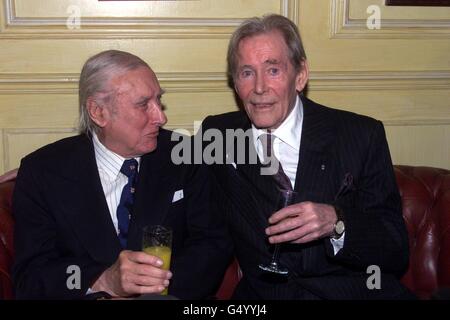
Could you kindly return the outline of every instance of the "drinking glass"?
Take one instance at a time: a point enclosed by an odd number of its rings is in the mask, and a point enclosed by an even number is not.
[[[279,260],[280,248],[281,244],[275,244],[273,254],[271,260],[268,264],[259,264],[259,268],[265,271],[281,275],[288,275],[289,273],[288,269],[282,266]],[[296,203],[298,197],[298,193],[294,191],[290,190],[280,190],[278,201],[277,209],[279,210],[292,204]]]
[[[160,267],[165,270],[169,270],[171,258],[172,233],[172,229],[159,225],[153,225],[144,227],[143,232],[143,239],[142,243],[143,251],[151,255],[156,256],[162,260],[164,264]],[[166,288],[160,295],[168,295],[168,289]]]

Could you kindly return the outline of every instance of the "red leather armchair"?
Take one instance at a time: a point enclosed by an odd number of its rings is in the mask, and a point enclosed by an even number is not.
[[[403,215],[408,229],[410,248],[410,264],[408,270],[401,281],[419,297],[425,299],[430,298],[433,293],[440,288],[450,287],[450,170],[426,167],[394,166],[397,180],[402,198],[403,208]],[[11,199],[14,181],[10,181],[0,184],[0,299],[13,299],[10,271],[13,258],[13,221],[11,215]],[[218,299],[229,299],[241,275],[236,260],[228,269],[217,295]]]

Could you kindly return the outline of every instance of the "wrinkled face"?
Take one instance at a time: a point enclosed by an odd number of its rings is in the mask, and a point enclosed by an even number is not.
[[[295,104],[297,94],[305,87],[308,77],[308,68],[306,62],[302,63],[302,68],[298,73],[294,68],[289,58],[287,46],[281,34],[277,30],[267,33],[245,38],[240,41],[238,48],[238,60],[237,73],[234,78],[235,88],[252,123],[257,127],[263,129],[276,129],[288,116]]]
[[[161,99],[163,92],[154,73],[148,68],[142,66],[137,69],[125,72],[114,77],[110,81],[109,86],[116,94],[103,106],[93,106],[88,102],[89,109],[91,117],[97,124],[101,128],[98,133],[100,141],[109,149],[126,158],[139,156],[152,151],[157,147],[157,138],[160,127],[167,122],[167,118],[162,110]]]

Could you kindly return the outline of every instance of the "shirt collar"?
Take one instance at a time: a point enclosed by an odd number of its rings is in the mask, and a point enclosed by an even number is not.
[[[93,131],[93,142],[95,154],[97,165],[99,170],[101,170],[107,174],[109,178],[113,180],[117,178],[119,174],[124,161],[127,159],[110,150],[102,144],[98,138],[97,134]],[[140,162],[140,156],[134,159],[136,159],[138,163],[138,169]]]
[[[297,94],[295,106],[291,112],[288,116],[277,129],[272,132],[272,134],[289,146],[298,151],[300,148],[301,132],[303,117],[303,105],[301,100]],[[252,131],[255,144],[256,144],[260,136],[264,134],[267,134],[267,130],[263,129],[257,129],[252,123]]]

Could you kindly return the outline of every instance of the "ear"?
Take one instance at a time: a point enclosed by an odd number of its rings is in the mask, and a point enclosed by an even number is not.
[[[306,60],[302,60],[304,61],[301,64],[301,69],[299,73],[297,74],[296,79],[296,90],[299,92],[303,91],[303,90],[305,87],[309,78],[309,69],[308,64]]]
[[[89,97],[86,102],[86,107],[90,117],[94,123],[95,123],[101,128],[105,127],[108,122],[109,116],[109,110],[107,107],[99,105],[97,101],[92,97]]]
[[[233,78],[233,83],[235,92],[238,94],[239,94],[239,92],[238,88],[234,79]]]

